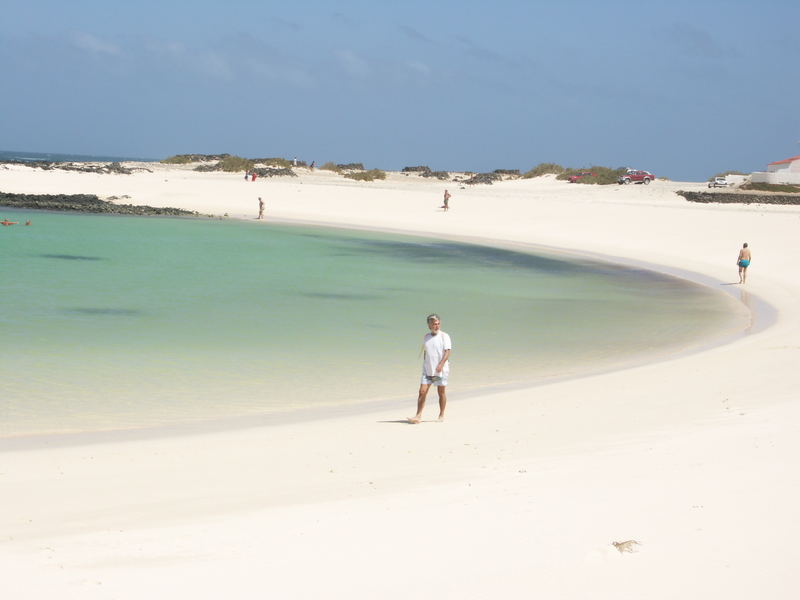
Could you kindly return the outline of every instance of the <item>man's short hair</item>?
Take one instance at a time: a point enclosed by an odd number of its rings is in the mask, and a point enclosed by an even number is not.
[[[433,320],[440,320],[440,318],[437,314],[433,313],[429,315],[428,315],[426,319],[426,322],[430,323]]]

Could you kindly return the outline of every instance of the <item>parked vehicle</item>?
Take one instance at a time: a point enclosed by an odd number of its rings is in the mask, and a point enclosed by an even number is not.
[[[656,178],[653,174],[647,171],[639,170],[629,170],[625,174],[620,176],[618,179],[618,184],[624,184],[639,183],[647,185]]]
[[[717,187],[726,187],[730,185],[726,178],[727,177],[716,177],[708,183],[708,188]]]
[[[575,183],[582,178],[587,177],[595,177],[595,174],[592,172],[581,172],[576,174],[575,174],[568,177],[568,181],[571,183]]]

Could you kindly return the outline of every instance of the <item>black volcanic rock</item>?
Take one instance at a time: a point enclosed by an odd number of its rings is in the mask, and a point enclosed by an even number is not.
[[[708,203],[727,203],[750,204],[800,205],[800,194],[767,194],[741,193],[678,191],[676,193],[691,202]]]
[[[123,204],[117,204],[99,199],[96,195],[82,194],[70,195],[58,194],[54,195],[46,194],[21,194],[0,192],[0,206],[4,207],[42,210],[105,214],[121,214],[146,216],[200,216],[197,212],[168,207],[162,208],[141,205]]]

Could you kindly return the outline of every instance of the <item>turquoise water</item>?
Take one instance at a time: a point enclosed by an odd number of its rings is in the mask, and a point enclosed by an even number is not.
[[[73,215],[5,210],[1,216],[34,224],[0,228],[0,264],[4,277],[0,306],[2,337],[0,372],[5,385],[0,407],[1,435],[143,427],[195,420],[283,412],[306,407],[397,398],[400,416],[411,408],[418,383],[420,346],[428,312],[438,312],[454,343],[450,395],[480,386],[531,382],[613,364],[647,353],[684,348],[713,333],[741,326],[741,313],[727,297],[695,284],[650,272],[433,239],[342,230],[228,221]]]

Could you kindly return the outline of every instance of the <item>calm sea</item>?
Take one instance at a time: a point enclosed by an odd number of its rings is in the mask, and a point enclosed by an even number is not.
[[[432,239],[342,230],[227,221],[75,215],[2,210],[0,215],[33,224],[0,228],[0,267],[4,276],[0,298],[0,375],[4,384],[0,407],[0,436],[158,426],[188,421],[275,414],[309,407],[396,399],[400,417],[412,409],[420,368],[419,353],[428,312],[438,312],[454,344],[450,386],[451,396],[480,386],[527,383],[613,365],[644,355],[682,349],[707,339],[709,335],[744,327],[743,311],[728,297],[698,285],[646,271]]]
[[[0,150],[0,161],[7,160],[32,161],[65,162],[107,162],[140,161],[146,162],[155,161],[159,159],[97,155],[66,154],[25,151],[16,151]]]

